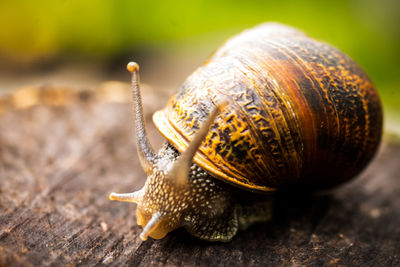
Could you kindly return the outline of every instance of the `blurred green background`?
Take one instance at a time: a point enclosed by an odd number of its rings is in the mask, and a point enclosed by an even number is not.
[[[161,80],[173,69],[178,73],[172,85],[176,86],[198,65],[227,38],[240,31],[261,22],[274,21],[294,26],[302,30],[312,37],[334,45],[355,59],[367,72],[378,88],[384,103],[387,120],[400,123],[400,66],[400,0],[352,0],[330,1],[313,0],[305,1],[220,0],[168,1],[157,0],[149,1],[121,0],[47,0],[39,1],[1,0],[0,8],[0,79],[6,80],[11,77],[19,80],[24,75],[32,77],[32,72],[37,75],[48,72],[66,64],[77,70],[90,69],[93,64],[102,73],[98,79],[113,78],[112,73],[123,72],[123,66],[129,60],[143,61],[142,68],[145,80],[149,83],[162,86],[169,83],[155,82],[159,76]],[[4,88],[11,83],[0,84]]]

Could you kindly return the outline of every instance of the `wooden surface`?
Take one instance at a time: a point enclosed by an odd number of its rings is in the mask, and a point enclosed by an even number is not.
[[[383,144],[378,155],[366,171],[357,179],[335,190],[311,195],[303,192],[288,192],[279,194],[273,220],[268,223],[256,225],[244,232],[240,232],[231,243],[208,243],[193,238],[182,229],[173,232],[161,240],[140,241],[138,235],[142,229],[136,225],[135,204],[108,201],[108,195],[111,191],[124,192],[140,189],[146,179],[137,159],[133,136],[132,106],[126,94],[113,89],[83,92],[69,96],[52,95],[50,90],[40,96],[40,100],[30,101],[32,94],[29,90],[23,95],[14,95],[1,102],[0,129],[0,265],[8,266],[79,265],[146,266],[150,265],[251,266],[318,266],[322,265],[347,266],[400,266],[400,145]],[[167,100],[145,92],[145,105],[148,122],[152,112]],[[151,139],[159,144],[163,139],[150,127]]]

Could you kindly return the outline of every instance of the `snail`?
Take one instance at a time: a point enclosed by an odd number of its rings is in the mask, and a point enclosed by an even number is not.
[[[135,108],[137,149],[141,164],[148,177],[143,188],[136,192],[123,194],[111,193],[109,199],[137,203],[137,223],[144,227],[139,237],[145,241],[149,236],[155,239],[164,238],[168,232],[183,226],[192,235],[208,241],[230,241],[240,229],[245,229],[252,224],[270,220],[273,197],[269,193],[285,187],[301,187],[313,189],[326,189],[340,184],[356,176],[373,157],[380,143],[382,128],[382,112],[379,96],[374,86],[363,70],[351,59],[333,47],[310,38],[298,30],[279,24],[265,23],[245,31],[229,40],[211,56],[209,60],[186,79],[177,92],[169,101],[166,107],[153,115],[153,120],[158,130],[167,140],[158,153],[153,152],[146,135],[139,85],[138,64],[131,62],[127,67],[132,74]]]

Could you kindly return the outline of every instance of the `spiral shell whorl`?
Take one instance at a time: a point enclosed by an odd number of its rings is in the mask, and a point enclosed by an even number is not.
[[[194,161],[216,177],[231,183],[251,190],[268,191],[278,187],[296,183],[318,187],[325,187],[337,184],[349,179],[360,171],[374,155],[380,140],[382,121],[380,101],[373,85],[364,72],[349,58],[339,51],[325,44],[312,40],[296,30],[280,25],[263,24],[239,35],[230,40],[216,52],[213,57],[187,79],[165,109],[156,113],[154,120],[161,133],[180,151],[184,150],[217,100],[221,98],[228,100],[229,105],[217,119],[195,157]]]

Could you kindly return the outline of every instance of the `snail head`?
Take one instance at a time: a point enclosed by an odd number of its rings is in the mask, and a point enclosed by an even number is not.
[[[185,212],[192,201],[191,197],[197,188],[190,183],[189,174],[193,157],[219,112],[220,108],[226,104],[224,103],[213,108],[207,118],[184,152],[178,156],[169,154],[161,150],[157,155],[153,150],[147,138],[141,99],[139,84],[139,67],[137,63],[131,62],[127,65],[127,69],[132,73],[132,83],[135,107],[135,115],[136,137],[138,155],[142,166],[148,177],[144,186],[138,191],[131,193],[111,193],[109,197],[112,200],[133,202],[137,204],[137,223],[144,227],[140,237],[144,241],[149,236],[156,239],[161,239],[169,232],[183,225],[184,223]]]

